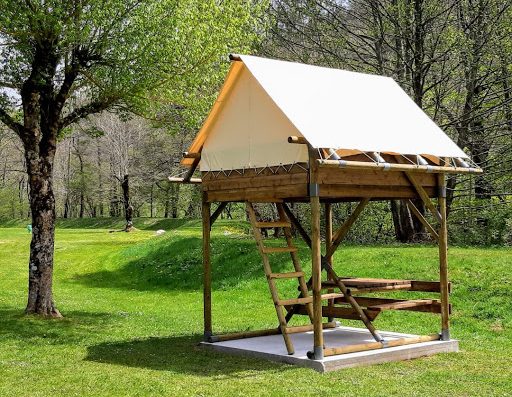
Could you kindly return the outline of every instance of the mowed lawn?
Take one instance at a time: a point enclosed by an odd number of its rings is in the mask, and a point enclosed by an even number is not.
[[[507,248],[450,248],[449,261],[453,292],[452,335],[460,340],[461,352],[369,367],[347,369],[326,374],[282,364],[209,352],[197,346],[202,334],[201,249],[199,221],[176,222],[174,229],[159,237],[151,230],[140,230],[133,233],[109,233],[107,229],[77,229],[59,228],[57,232],[54,292],[57,303],[65,318],[57,320],[43,320],[23,315],[26,294],[29,235],[23,228],[0,228],[0,396],[314,396],[512,396],[512,250]],[[219,222],[213,230],[214,300],[213,323],[216,332],[264,328],[276,326],[275,314],[254,242],[245,233],[246,224]],[[437,279],[437,248],[432,246],[347,246],[335,255],[335,266],[341,275]],[[425,313],[386,312],[374,322],[379,329],[425,334],[439,331],[439,316]],[[286,285],[284,290],[292,296],[297,293],[294,286]],[[275,269],[284,270],[289,264],[284,258]],[[301,256],[307,261],[309,251],[301,244]]]

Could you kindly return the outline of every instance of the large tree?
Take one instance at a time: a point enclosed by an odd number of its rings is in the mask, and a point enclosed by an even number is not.
[[[209,94],[223,72],[221,57],[231,50],[242,51],[254,39],[255,15],[261,9],[255,1],[226,0],[222,1],[210,0],[0,0],[0,120],[18,135],[23,145],[30,188],[30,203],[33,231],[30,249],[28,303],[25,312],[51,316],[60,316],[52,297],[55,206],[52,178],[54,161],[58,141],[72,124],[92,114],[111,109],[141,113],[151,109],[155,102],[176,105],[192,114],[209,100]]]

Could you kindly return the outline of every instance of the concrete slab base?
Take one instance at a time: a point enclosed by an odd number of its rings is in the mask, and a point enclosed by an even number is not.
[[[425,342],[421,343],[327,357],[322,360],[312,360],[307,358],[307,351],[313,348],[313,332],[306,332],[291,335],[295,350],[295,355],[288,355],[281,335],[274,335],[212,343],[202,342],[201,345],[215,350],[229,353],[255,357],[312,368],[320,372],[327,372],[343,368],[404,360],[446,352],[458,352],[458,340]],[[324,343],[326,347],[338,347],[346,345],[375,342],[370,333],[365,329],[346,327],[339,327],[324,330]],[[416,336],[414,335],[380,331],[381,335],[387,340]]]

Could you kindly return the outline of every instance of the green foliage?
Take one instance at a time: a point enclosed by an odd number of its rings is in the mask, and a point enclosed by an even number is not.
[[[148,0],[94,0],[63,2],[59,0],[35,1],[0,0],[0,41],[0,80],[19,89],[32,71],[34,60],[40,61],[46,55],[36,53],[37,47],[53,49],[57,68],[53,83],[59,86],[66,75],[76,68],[78,76],[74,86],[73,100],[67,105],[70,110],[88,103],[128,108],[137,112],[155,111],[164,105],[172,104],[186,110],[190,120],[204,117],[205,108],[225,72],[227,62],[223,62],[230,51],[248,51],[257,37],[258,19],[264,8],[265,2],[230,0],[220,2],[215,0]]]
[[[453,284],[452,333],[460,342],[461,352],[375,366],[349,369],[322,375],[308,369],[212,352],[196,347],[202,333],[201,234],[199,222],[166,224],[167,234],[158,238],[152,230],[129,233],[110,233],[105,229],[80,229],[80,222],[89,228],[94,220],[74,220],[74,229],[57,229],[56,252],[55,295],[65,319],[48,321],[22,315],[26,297],[26,260],[30,236],[24,228],[0,229],[0,396],[72,395],[122,396],[288,396],[292,393],[306,396],[341,395],[349,389],[352,396],[380,395],[453,397],[478,395],[505,396],[510,394],[512,339],[510,249],[481,249],[451,248],[449,254],[450,273]],[[216,333],[276,326],[275,314],[254,241],[243,234],[241,223],[221,221],[213,227],[213,320]],[[384,247],[345,246],[333,257],[339,274],[356,276],[437,278],[437,248],[420,246]],[[382,314],[375,323],[379,329],[425,334],[439,330],[439,317],[428,313],[400,312]],[[306,264],[310,254],[303,244],[299,244],[301,258]],[[291,263],[284,261],[279,264],[283,270]]]

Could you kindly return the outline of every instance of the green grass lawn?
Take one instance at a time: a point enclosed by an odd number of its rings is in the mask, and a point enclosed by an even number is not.
[[[21,227],[0,228],[0,396],[266,396],[310,395],[321,396],[409,396],[512,396],[512,249],[451,248],[449,252],[450,276],[453,283],[452,335],[460,340],[461,352],[369,367],[348,369],[325,374],[291,366],[209,352],[196,346],[202,335],[201,250],[199,222],[165,223],[176,228],[159,237],[155,236],[153,224],[133,233],[108,233],[109,224],[87,225],[89,229],[76,229],[80,224],[61,224],[57,232],[54,292],[56,301],[65,319],[43,320],[23,315],[26,293],[29,234]],[[215,332],[275,327],[276,319],[254,241],[243,234],[244,224],[219,222],[213,230],[214,300],[213,319]],[[335,267],[344,276],[363,276],[435,279],[437,271],[437,248],[426,246],[367,247],[347,246],[335,255]],[[425,334],[439,331],[439,316],[424,313],[386,312],[374,322],[379,329]],[[301,256],[307,261],[309,251],[301,245]],[[291,284],[285,287],[292,296],[297,292]],[[277,269],[285,270],[288,261],[283,260]]]

